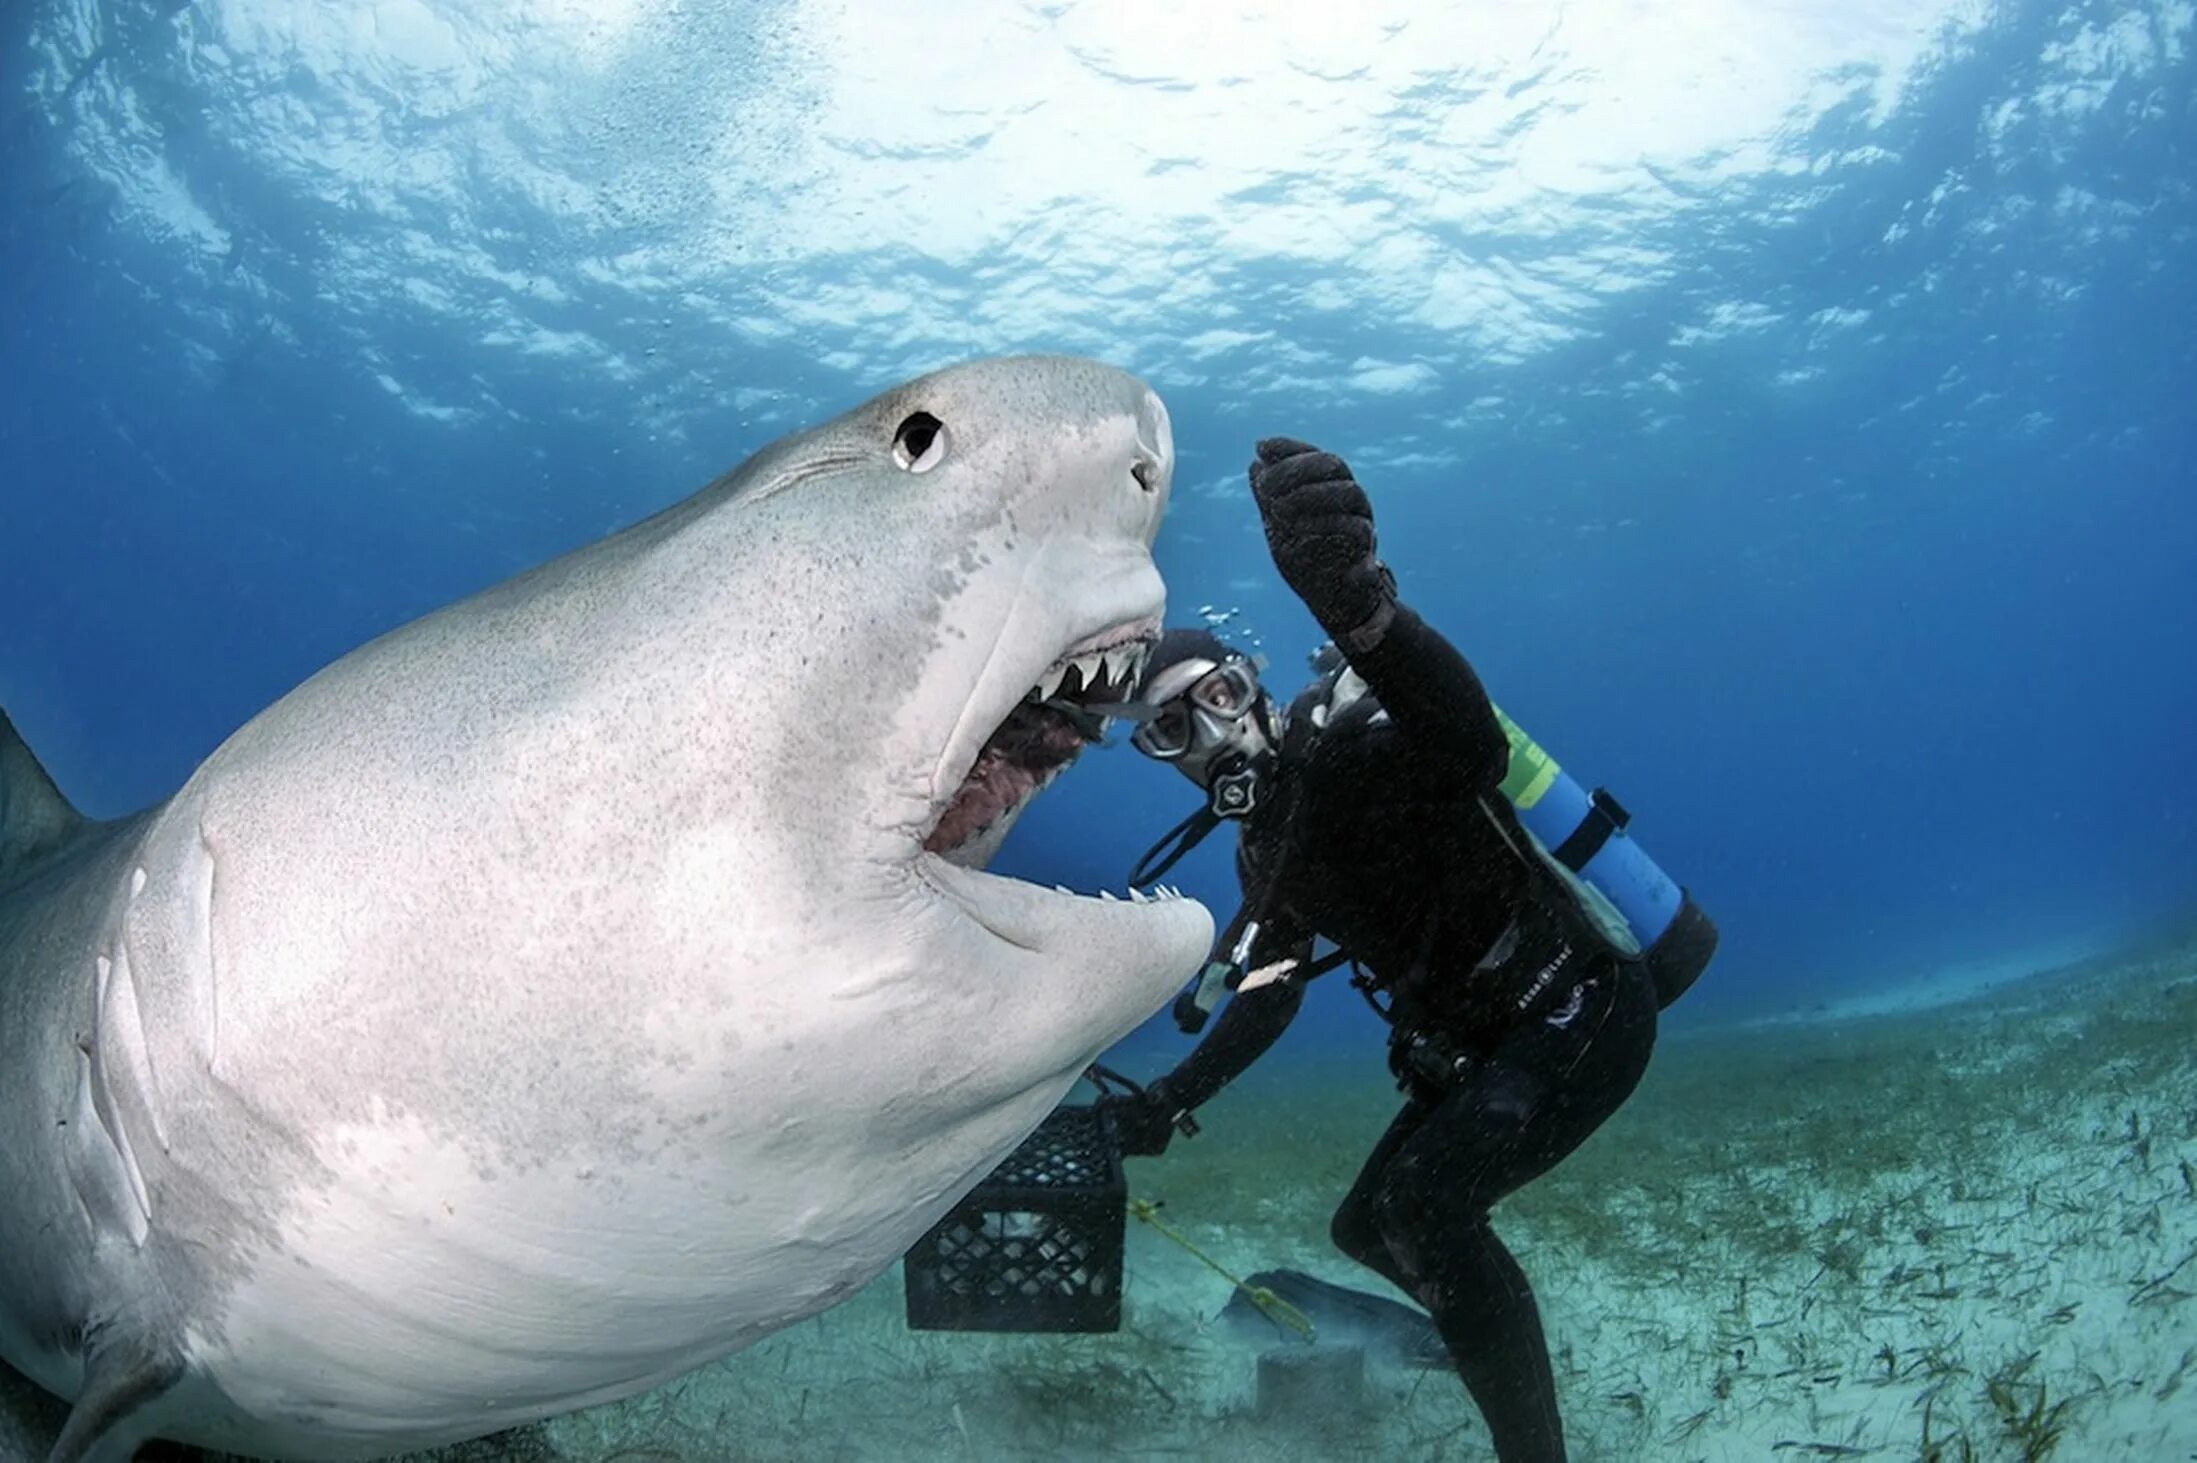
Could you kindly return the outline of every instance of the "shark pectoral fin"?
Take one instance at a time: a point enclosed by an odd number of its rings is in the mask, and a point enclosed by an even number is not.
[[[4,712],[0,712],[0,886],[9,883],[63,843],[86,821],[58,790]]]
[[[88,1359],[85,1382],[60,1437],[47,1456],[46,1463],[130,1463],[138,1448],[153,1436],[158,1420],[153,1406],[180,1381],[184,1368],[175,1356],[142,1342],[119,1337],[94,1344]]]

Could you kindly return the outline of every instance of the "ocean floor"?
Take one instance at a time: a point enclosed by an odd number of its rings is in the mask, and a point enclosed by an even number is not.
[[[1576,1460],[1978,1459],[2197,1460],[2197,946],[1991,983],[1971,997],[1668,1035],[1638,1096],[1574,1158],[1497,1209],[1496,1224],[1538,1288]],[[841,1307],[656,1393],[436,1456],[443,1463],[710,1463],[737,1459],[1282,1458],[1473,1459],[1491,1456],[1479,1418],[1449,1373],[1372,1367],[1363,1411],[1331,1407],[1314,1420],[1261,1417],[1257,1350],[1214,1322],[1231,1284],[1156,1228],[1130,1220],[1124,1329],[1097,1337],[909,1332],[898,1269]],[[1205,1112],[1205,1134],[1129,1168],[1131,1194],[1159,1202],[1166,1225],[1234,1274],[1287,1265],[1372,1291],[1384,1287],[1328,1247],[1327,1218],[1396,1105],[1375,1047],[1353,1064],[1309,1064],[1281,1050]]]

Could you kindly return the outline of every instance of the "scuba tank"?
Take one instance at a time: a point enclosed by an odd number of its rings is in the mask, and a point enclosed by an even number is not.
[[[1630,813],[1603,787],[1589,793],[1498,707],[1494,712],[1510,746],[1509,771],[1500,789],[1557,872],[1599,897],[1583,899],[1591,914],[1604,913],[1593,906],[1604,903],[1622,922],[1623,930],[1651,973],[1660,1006],[1667,1008],[1695,982],[1717,949],[1718,930],[1689,895],[1666,874],[1628,832]]]

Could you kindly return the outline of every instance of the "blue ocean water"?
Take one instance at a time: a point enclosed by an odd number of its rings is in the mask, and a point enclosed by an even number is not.
[[[364,638],[673,501],[772,438],[924,368],[996,350],[1076,350],[1137,370],[1170,401],[1181,456],[1160,554],[1179,620],[1208,607],[1293,677],[1315,633],[1267,563],[1241,469],[1257,436],[1295,434],[1344,453],[1370,488],[1405,595],[1472,657],[1500,702],[1585,781],[1618,791],[1641,839],[1720,921],[1725,949],[1684,1017],[1803,1007],[1954,966],[2048,960],[2186,924],[2197,885],[2192,498],[2192,7],[2186,2],[1592,6],[1174,14],[1141,6],[863,7],[560,0],[29,0],[0,17],[0,697],[66,788],[96,813],[154,800],[257,708]],[[1091,755],[1018,828],[1002,867],[1085,887],[1113,883],[1191,794],[1124,748]],[[1232,890],[1218,839],[1183,882],[1223,906]],[[1334,990],[1300,1042],[1364,1019]]]

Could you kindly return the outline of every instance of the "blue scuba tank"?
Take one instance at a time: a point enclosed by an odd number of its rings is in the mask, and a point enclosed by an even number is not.
[[[1660,1003],[1667,1007],[1699,977],[1717,947],[1717,929],[1681,886],[1671,879],[1629,833],[1630,814],[1603,788],[1589,792],[1498,707],[1495,714],[1510,744],[1509,770],[1501,789],[1523,825],[1553,861],[1602,896],[1620,915],[1654,978]]]

